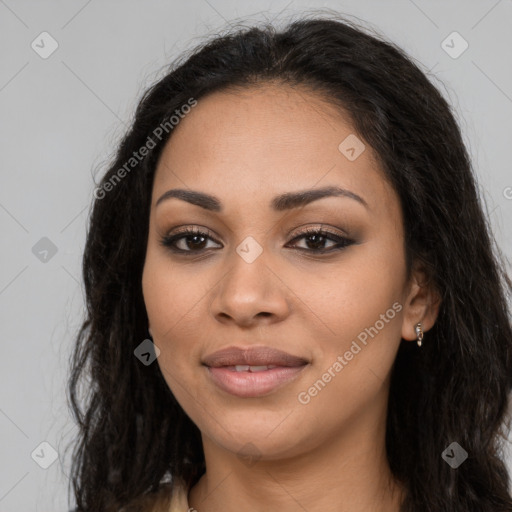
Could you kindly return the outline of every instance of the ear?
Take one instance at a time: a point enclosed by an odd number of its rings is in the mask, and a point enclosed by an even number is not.
[[[427,272],[425,266],[421,263],[415,261],[410,278],[407,297],[404,303],[404,308],[401,338],[412,341],[417,339],[415,328],[417,323],[421,322],[424,333],[431,329],[437,319],[442,298]]]
[[[151,329],[152,328],[148,327],[148,331],[151,337],[153,337],[153,335],[151,331]]]

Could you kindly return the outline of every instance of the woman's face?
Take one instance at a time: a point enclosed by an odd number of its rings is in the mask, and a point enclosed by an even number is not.
[[[362,146],[349,122],[337,110],[306,89],[269,85],[240,91],[215,93],[201,100],[175,129],[161,156],[155,176],[151,206],[149,236],[142,284],[151,333],[160,353],[157,362],[174,396],[205,438],[233,453],[251,452],[268,459],[301,454],[349,432],[358,435],[381,431],[386,412],[390,371],[402,337],[414,340],[414,324],[421,320],[415,286],[406,281],[403,223],[398,198],[379,170],[371,148]],[[167,197],[159,200],[166,192],[178,189],[216,197],[212,199]],[[216,351],[236,347],[242,350],[231,358],[210,358]],[[339,195],[309,195],[311,190],[340,189]],[[286,361],[269,352],[268,347],[296,356]],[[160,240],[180,233],[181,237],[165,247]],[[263,348],[246,357],[242,352],[248,348]],[[182,234],[188,229],[207,234]]]

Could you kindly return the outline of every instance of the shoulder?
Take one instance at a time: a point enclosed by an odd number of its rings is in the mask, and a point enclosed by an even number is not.
[[[169,493],[170,499],[168,512],[181,512],[189,510],[188,497],[188,489],[184,481],[180,479],[176,479],[172,484],[169,484],[171,488]]]
[[[182,480],[177,480],[174,482],[161,483],[157,491],[138,497],[128,505],[122,508],[119,512],[181,512],[188,511],[188,499],[187,501],[188,490]],[[77,507],[68,511],[71,512],[80,512]]]
[[[183,480],[177,479],[170,482],[161,483],[158,490],[156,492],[144,497],[141,509],[145,512],[181,512],[188,511],[188,489]]]

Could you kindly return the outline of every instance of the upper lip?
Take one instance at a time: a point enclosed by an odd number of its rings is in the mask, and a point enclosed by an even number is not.
[[[279,366],[294,367],[301,366],[309,362],[305,359],[267,346],[255,347],[242,347],[232,346],[215,352],[207,356],[202,360],[203,364],[209,367],[216,367],[242,365],[259,366],[270,365]]]

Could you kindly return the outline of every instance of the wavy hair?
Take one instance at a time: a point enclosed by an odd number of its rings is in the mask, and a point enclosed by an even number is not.
[[[134,355],[134,350],[147,336],[148,320],[142,293],[141,279],[147,242],[151,191],[158,158],[173,130],[155,138],[153,131],[191,99],[231,88],[246,88],[271,82],[308,88],[349,116],[356,134],[375,150],[385,175],[399,196],[403,214],[407,271],[414,261],[422,261],[442,299],[438,317],[421,350],[402,340],[392,371],[386,430],[386,450],[391,471],[406,489],[401,512],[512,511],[509,481],[503,450],[508,430],[507,404],[512,384],[512,330],[506,295],[512,290],[502,257],[491,231],[468,154],[453,109],[416,63],[398,46],[340,16],[303,16],[279,30],[270,23],[234,28],[207,40],[172,64],[163,77],[143,94],[131,123],[98,187],[109,192],[95,195],[88,223],[82,267],[87,312],[75,341],[67,392],[79,432],[73,453],[71,480],[79,512],[154,510],[170,496],[172,480],[180,479],[192,486],[206,469],[199,430],[176,401],[156,363],[145,367]],[[440,456],[454,440],[468,452],[468,460],[454,470]],[[119,171],[151,137],[155,145],[121,180]]]

